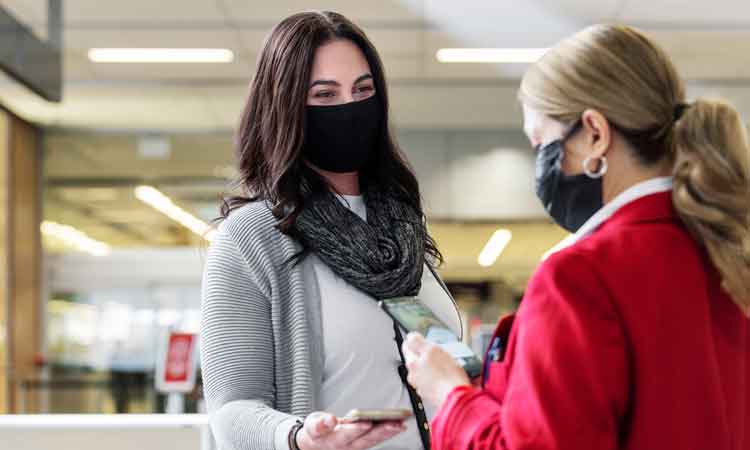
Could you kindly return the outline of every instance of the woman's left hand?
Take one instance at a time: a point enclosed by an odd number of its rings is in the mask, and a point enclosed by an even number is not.
[[[425,401],[429,402],[439,407],[451,391],[458,386],[470,385],[470,381],[465,371],[452,356],[434,344],[429,342],[421,335],[417,333],[411,333],[406,337],[402,348],[408,371],[408,381]]]

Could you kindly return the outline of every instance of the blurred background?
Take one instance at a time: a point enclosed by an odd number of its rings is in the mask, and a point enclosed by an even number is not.
[[[200,235],[218,214],[218,199],[233,176],[233,134],[262,41],[273,25],[291,13],[315,8],[341,12],[363,27],[380,52],[386,66],[397,138],[418,174],[428,211],[430,228],[447,259],[441,271],[465,316],[467,339],[478,348],[496,318],[515,309],[541,256],[567,235],[547,218],[534,193],[534,155],[522,132],[516,92],[520,76],[539,51],[588,24],[617,21],[640,27],[666,47],[689,84],[689,97],[710,96],[731,100],[746,118],[750,108],[750,4],[745,0],[488,0],[268,1],[246,0],[0,0],[0,230],[0,383],[0,413],[154,413],[166,410],[166,397],[155,389],[155,362],[166,331],[198,332],[202,265],[208,243]],[[106,62],[106,49],[215,49],[212,62]],[[199,385],[184,397],[184,411],[201,411]],[[510,62],[499,49],[522,49],[520,62]],[[441,49],[495,48],[466,63],[475,53]]]

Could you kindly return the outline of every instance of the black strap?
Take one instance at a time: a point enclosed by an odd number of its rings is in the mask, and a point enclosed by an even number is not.
[[[398,368],[398,372],[401,379],[408,392],[413,410],[417,423],[420,436],[424,450],[430,450],[430,430],[429,423],[426,416],[423,403],[416,391],[407,381],[408,373],[402,349],[403,337],[398,324],[394,321],[395,340],[397,345],[402,364]]]

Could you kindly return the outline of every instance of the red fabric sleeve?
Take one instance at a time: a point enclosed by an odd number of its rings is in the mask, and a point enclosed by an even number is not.
[[[604,285],[596,275],[595,265],[588,261],[584,253],[570,249],[554,255],[544,263],[531,282],[516,319],[515,341],[507,389],[501,403],[492,396],[480,390],[457,390],[451,393],[433,422],[433,450],[575,450],[588,449],[609,450],[618,448],[618,431],[627,409],[628,368],[626,343],[621,323]]]
[[[498,401],[478,388],[465,386],[454,389],[450,394],[432,422],[432,450],[447,449],[507,449],[501,432],[500,421],[501,406]]]

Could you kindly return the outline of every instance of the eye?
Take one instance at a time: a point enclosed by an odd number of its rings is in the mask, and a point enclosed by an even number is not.
[[[371,92],[374,90],[374,86],[370,85],[365,85],[357,88],[357,92],[362,93],[367,92]]]
[[[335,92],[331,91],[319,91],[313,95],[315,96],[313,97],[320,98],[330,98],[335,96]]]

